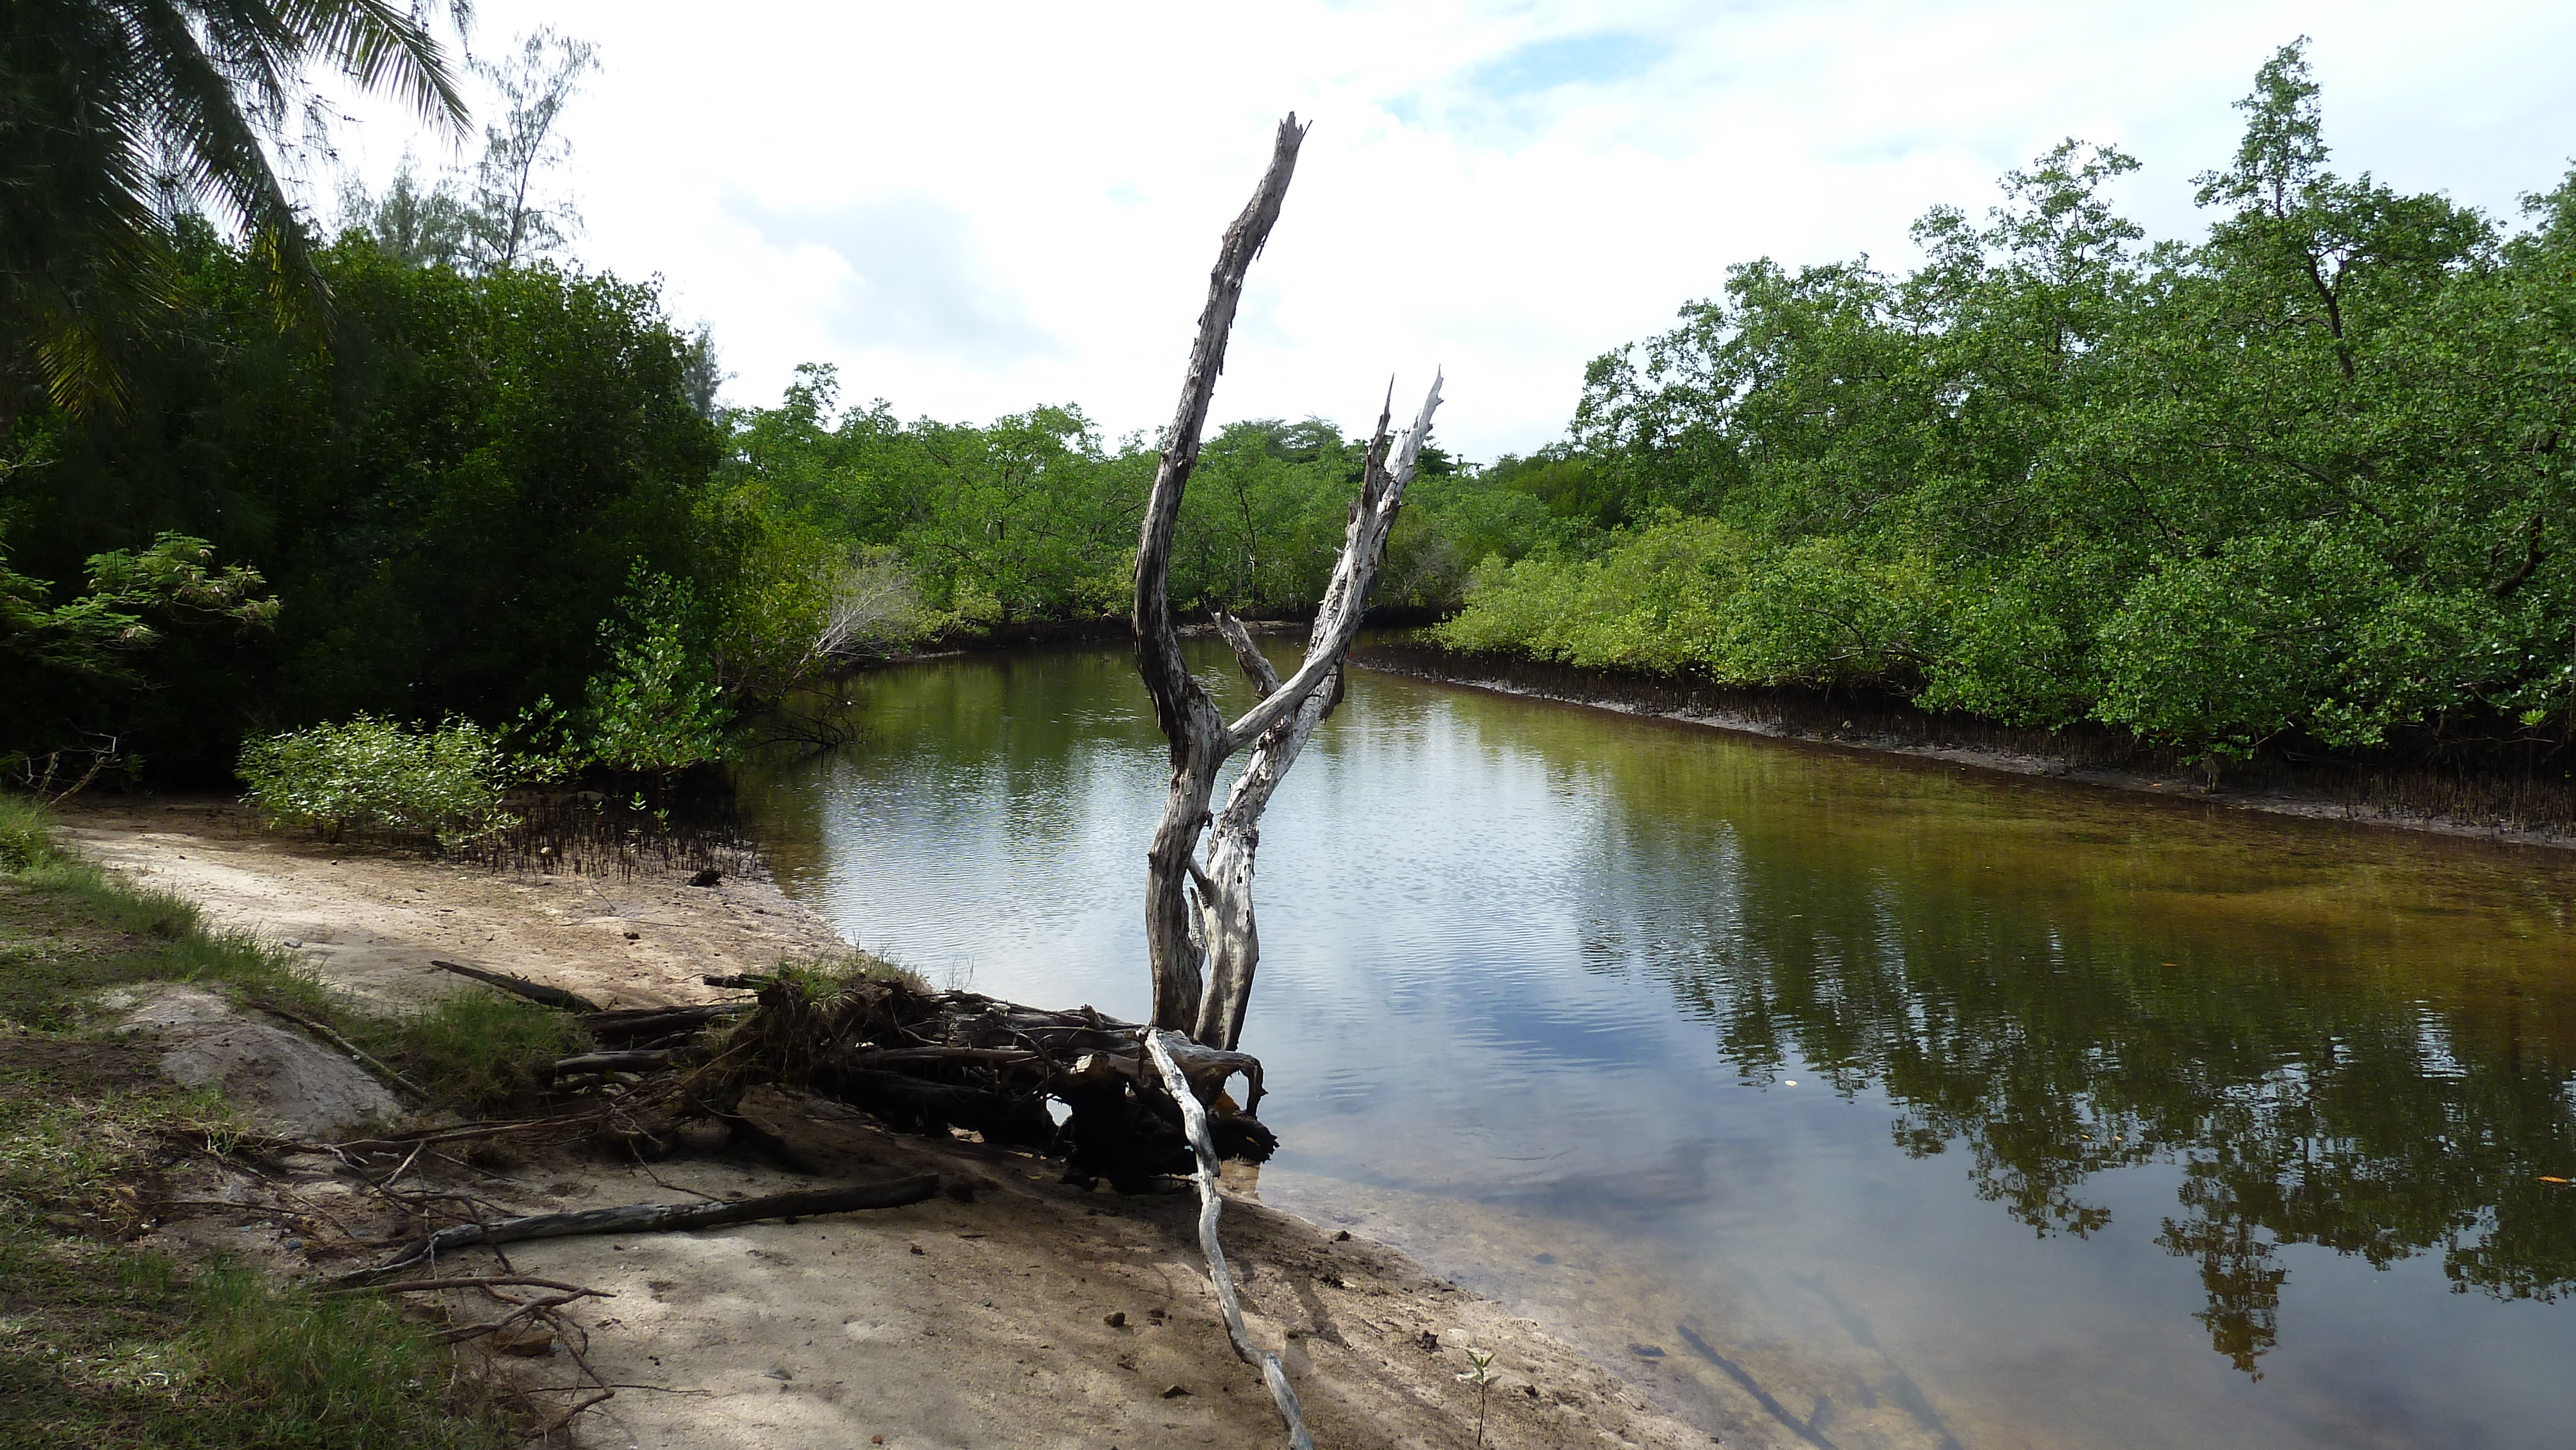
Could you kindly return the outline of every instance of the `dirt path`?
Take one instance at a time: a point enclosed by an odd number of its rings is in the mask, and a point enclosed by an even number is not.
[[[584,1309],[589,1361],[619,1392],[581,1421],[581,1443],[598,1447],[1088,1447],[1266,1446],[1284,1443],[1266,1393],[1229,1350],[1195,1248],[1191,1199],[1089,1193],[1059,1184],[1050,1164],[972,1142],[889,1136],[835,1105],[771,1096],[750,1106],[835,1178],[933,1169],[956,1193],[903,1209],[696,1232],[513,1245],[514,1270],[611,1292]],[[65,817],[72,842],[144,883],[195,899],[213,922],[293,943],[318,972],[368,1001],[398,1007],[472,987],[428,964],[441,957],[526,976],[621,1006],[706,999],[699,975],[747,970],[842,945],[827,926],[761,882],[729,879],[718,886],[530,878],[266,836],[225,803],[188,802],[78,809]],[[1634,1387],[1494,1304],[1433,1280],[1395,1252],[1238,1200],[1224,1222],[1256,1338],[1280,1347],[1326,1450],[1473,1445],[1478,1391],[1458,1379],[1467,1345],[1496,1352],[1484,1443],[1501,1447],[1670,1447],[1765,1443],[1762,1435],[1720,1442],[1653,1409]],[[647,1166],[565,1154],[499,1167],[475,1191],[512,1212],[773,1193],[816,1184],[766,1166],[703,1154]],[[221,1248],[290,1273],[345,1269],[270,1221],[215,1214],[164,1231],[186,1245]],[[315,1155],[276,1188],[333,1216],[360,1219],[363,1202],[333,1162]],[[570,1358],[559,1352],[531,1368],[537,1382],[573,1384]],[[458,1295],[449,1311],[462,1324],[490,1311]]]
[[[197,901],[212,923],[289,944],[322,976],[375,1008],[414,1006],[454,990],[459,979],[431,965],[438,958],[517,975],[573,990],[606,1006],[663,1005],[711,1000],[701,976],[770,968],[781,958],[847,950],[831,928],[762,879],[729,878],[708,889],[641,874],[631,880],[525,872],[509,873],[259,831],[243,809],[226,802],[193,801],[83,804],[64,812],[65,835],[85,852],[139,882]]]

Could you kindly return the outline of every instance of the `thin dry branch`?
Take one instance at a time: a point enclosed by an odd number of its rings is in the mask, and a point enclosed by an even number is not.
[[[543,1005],[594,1015],[603,1010],[598,1004],[571,992],[507,974],[498,973],[447,960],[433,960],[432,966],[476,980]]]
[[[1253,1343],[1243,1320],[1238,1297],[1217,1233],[1221,1200],[1217,1188],[1217,1158],[1204,1107],[1172,1051],[1175,1044],[1187,1042],[1176,1033],[1154,1031],[1144,1041],[1182,1115],[1197,1162],[1193,1177],[1200,1199],[1199,1230],[1201,1245],[1231,1343],[1239,1358],[1258,1369],[1286,1423],[1290,1445],[1296,1450],[1313,1450],[1313,1442],[1303,1422],[1300,1405],[1279,1358]]]
[[[925,1200],[938,1192],[937,1175],[924,1174],[878,1183],[827,1190],[797,1192],[712,1204],[639,1204],[456,1225],[425,1237],[392,1261],[350,1278],[369,1278],[395,1272],[457,1248],[548,1238],[602,1234],[681,1231],[782,1217],[803,1217],[859,1210],[897,1207]]]
[[[601,1291],[573,1284],[535,1277],[504,1275],[500,1276],[467,1276],[364,1285],[350,1285],[322,1291],[327,1294],[436,1292],[456,1289],[510,1287],[537,1287],[557,1290],[578,1297],[617,1297],[615,1291]]]
[[[328,1026],[272,1005],[264,1005],[261,1010],[290,1022],[327,1041],[392,1085],[400,1088],[422,1102],[433,1101],[430,1093],[387,1064],[367,1053]]]
[[[1281,682],[1275,669],[1259,649],[1241,620],[1219,609],[1213,616],[1214,629],[1235,655],[1244,674],[1254,685],[1259,695],[1264,696],[1277,689]]]

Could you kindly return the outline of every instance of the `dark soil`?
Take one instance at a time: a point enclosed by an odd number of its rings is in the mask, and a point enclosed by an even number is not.
[[[27,1038],[0,1038],[0,1079],[21,1079],[71,1097],[99,1097],[168,1086],[159,1075],[158,1053],[138,1045],[120,1042]]]

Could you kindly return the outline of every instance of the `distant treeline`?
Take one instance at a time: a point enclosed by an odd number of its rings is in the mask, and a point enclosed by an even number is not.
[[[1923,266],[1742,264],[1673,331],[1592,363],[1568,442],[1480,467],[1427,448],[1375,599],[1455,614],[1438,633],[1452,647],[1724,682],[1861,689],[2025,726],[2093,720],[2213,757],[2281,738],[2363,750],[2426,734],[2565,741],[2576,728],[2576,514],[2564,462],[2576,416],[2576,181],[2530,200],[2528,227],[2328,171],[2315,88],[2297,46],[2262,68],[2233,163],[2198,179],[2214,221],[2202,242],[2146,245],[2103,195],[2134,161],[2071,141],[2019,173],[1984,222],[1941,208],[1916,225]],[[0,693],[0,765],[108,750],[170,776],[221,777],[244,735],[357,716],[506,726],[549,701],[555,741],[625,739],[591,758],[667,762],[718,751],[724,720],[777,698],[836,659],[1023,623],[1119,617],[1158,439],[1110,439],[1070,405],[962,425],[843,405],[830,368],[806,367],[775,408],[720,409],[710,338],[677,330],[649,286],[463,246],[472,199],[404,182],[381,199],[353,196],[339,241],[312,254],[329,308],[279,308],[274,271],[200,221],[176,225],[115,403],[67,409],[0,375],[0,663],[26,683]],[[1363,443],[1314,418],[1236,422],[1209,439],[1188,496],[1170,582],[1182,606],[1293,616],[1319,599],[1360,470]]]
[[[721,751],[706,693],[739,719],[846,655],[888,651],[1019,622],[1121,617],[1154,445],[1136,437],[1110,446],[1077,410],[1045,407],[984,426],[896,421],[884,407],[838,412],[829,368],[806,368],[776,409],[719,409],[709,340],[674,328],[653,289],[547,263],[477,265],[359,226],[313,256],[332,303],[327,317],[280,315],[258,262],[202,222],[183,222],[161,262],[168,306],[123,364],[125,402],[74,412],[26,395],[0,442],[0,666],[23,683],[0,691],[0,763],[31,782],[52,767],[56,789],[107,750],[120,770],[164,780],[224,780],[245,736],[359,716],[431,723],[454,715],[504,728],[549,701],[547,749],[572,728],[590,757],[666,764]],[[1188,605],[1277,614],[1310,608],[1322,590],[1362,464],[1361,446],[1314,420],[1235,424],[1208,444],[1181,533],[1173,587]],[[1546,467],[1462,471],[1432,447],[1379,598],[1454,606],[1476,561],[1576,545]],[[602,750],[601,739],[641,731],[672,738]]]
[[[834,370],[808,365],[777,408],[734,413],[736,457],[727,467],[760,502],[845,545],[891,551],[920,593],[923,628],[967,631],[1001,622],[1119,617],[1129,610],[1138,521],[1156,466],[1158,440],[1132,436],[1111,445],[1077,408],[1049,406],[980,426],[897,420],[884,405],[839,411]],[[1331,422],[1238,421],[1207,440],[1188,489],[1170,582],[1177,605],[1278,615],[1312,609],[1325,587],[1362,469],[1365,439],[1346,439]],[[1454,605],[1478,561],[1567,546],[1584,528],[1583,501],[1559,497],[1547,466],[1512,460],[1500,469],[1461,468],[1435,444],[1427,447],[1375,597],[1379,603]]]
[[[1609,535],[1480,568],[1468,607],[1439,631],[1446,644],[1592,666],[1894,692],[1923,706],[2048,727],[2091,718],[2208,756],[2242,755],[2275,738],[2360,750],[2433,735],[2567,740],[2576,721],[2576,503],[2567,462],[2576,425],[2576,178],[2528,201],[2529,226],[2513,232],[2471,208],[2328,171],[2315,85],[2297,45],[2261,68],[2235,159],[2196,181],[2213,221],[2203,242],[2147,245],[2102,195],[2135,161],[2071,141],[2004,180],[2005,200],[1981,223],[1942,207],[1914,227],[1926,262],[1900,277],[1856,261],[1790,269],[1765,259],[1733,268],[1722,297],[1686,306],[1681,327],[1591,365],[1566,458],[1595,470]]]

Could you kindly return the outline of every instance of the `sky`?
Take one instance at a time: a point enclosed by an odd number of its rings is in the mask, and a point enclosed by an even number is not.
[[[818,3],[476,0],[469,48],[493,57],[544,24],[596,44],[602,66],[564,117],[572,159],[553,181],[583,213],[582,264],[660,283],[675,321],[712,326],[734,405],[773,405],[800,362],[832,363],[846,404],[883,398],[898,416],[977,422],[1044,404],[1075,404],[1113,439],[1169,420],[1219,234],[1251,194],[1282,113],[1312,123],[1281,219],[1246,291],[1213,417],[1322,417],[1363,430],[1392,377],[1403,413],[1438,365],[1448,378],[1437,436],[1477,462],[1561,438],[1590,358],[1659,331],[1742,260],[1912,262],[1908,223],[1937,203],[1983,212],[2000,175],[2069,136],[2120,146],[2145,164],[2115,194],[2153,238],[2197,233],[2190,177],[2229,160],[2252,73],[2279,45],[2308,34],[2336,167],[2513,217],[2521,194],[2554,186],[2576,155],[2576,94],[2559,69],[2576,47],[2576,5],[2533,3],[1829,3],[1374,4],[1284,0],[1259,5]],[[343,166],[379,188],[411,151],[428,170],[471,158],[393,107],[352,99],[337,139]]]

